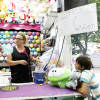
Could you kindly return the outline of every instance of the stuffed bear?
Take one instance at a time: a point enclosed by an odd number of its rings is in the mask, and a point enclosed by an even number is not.
[[[66,87],[69,88],[76,90],[77,85],[78,87],[78,82],[81,75],[81,73],[78,69],[77,71],[74,71],[69,79],[70,81],[66,83]]]

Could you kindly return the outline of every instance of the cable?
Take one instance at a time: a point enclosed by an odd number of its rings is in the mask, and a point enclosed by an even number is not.
[[[57,29],[56,35],[55,42],[51,55],[50,58],[48,62],[45,66],[43,70],[45,71],[46,70],[49,63],[52,57],[54,50],[54,49],[56,42],[58,31],[57,27],[56,29]]]
[[[60,54],[57,62],[56,66],[57,68],[58,63],[62,53],[64,43],[65,37],[64,35],[62,46]]]

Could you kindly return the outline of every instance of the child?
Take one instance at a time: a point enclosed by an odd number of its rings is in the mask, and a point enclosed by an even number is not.
[[[86,95],[87,94],[88,86],[92,95],[92,100],[100,100],[100,86],[98,81],[97,80],[95,75],[91,69],[92,67],[92,63],[90,58],[86,56],[80,56],[76,59],[75,68],[81,71],[82,73],[80,79],[81,84],[82,82],[81,87],[79,87],[78,86],[77,91],[83,95]]]

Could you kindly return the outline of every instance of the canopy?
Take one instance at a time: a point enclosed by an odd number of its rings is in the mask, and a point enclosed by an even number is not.
[[[40,24],[31,25],[27,24],[23,24],[15,23],[0,23],[0,29],[11,30],[9,29],[19,30],[23,30],[21,29],[27,30],[31,30],[40,31]]]

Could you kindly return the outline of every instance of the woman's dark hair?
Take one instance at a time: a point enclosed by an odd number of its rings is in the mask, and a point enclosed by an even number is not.
[[[79,56],[80,57],[77,57],[76,61],[81,67],[85,67],[83,68],[89,70],[92,68],[92,62],[90,58],[86,56]]]

